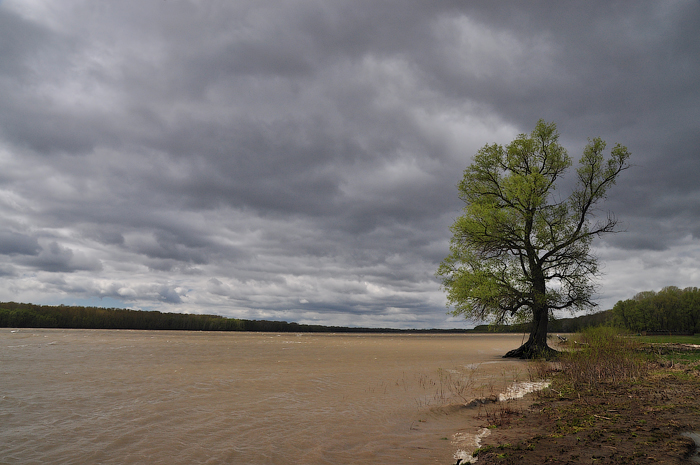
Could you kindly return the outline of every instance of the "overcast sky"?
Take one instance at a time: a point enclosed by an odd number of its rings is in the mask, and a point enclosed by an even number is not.
[[[700,1],[635,1],[297,0],[123,0],[108,2],[85,0],[5,0],[0,3],[0,300],[52,304],[82,304],[325,324],[405,328],[470,327],[473,323],[446,315],[445,298],[433,273],[448,252],[449,226],[461,212],[456,186],[477,149],[488,143],[508,144],[518,133],[529,133],[540,118],[557,123],[563,144],[577,161],[589,136],[628,146],[634,167],[624,172],[602,207],[615,213],[624,232],[594,242],[604,272],[597,297],[602,310],[643,290],[700,285]]]

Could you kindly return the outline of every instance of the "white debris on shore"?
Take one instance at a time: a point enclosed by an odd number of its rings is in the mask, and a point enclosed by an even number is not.
[[[521,398],[529,393],[544,389],[550,385],[550,381],[531,381],[527,382],[513,382],[505,391],[497,396],[492,396],[475,399],[465,405],[473,407],[482,404],[501,402]],[[454,454],[454,458],[459,465],[476,462],[477,458],[472,455],[474,450],[479,449],[482,439],[490,434],[490,430],[486,428],[482,428],[475,434],[460,432],[453,435],[452,444],[459,447]]]
[[[506,390],[504,393],[499,394],[499,401],[505,401],[524,397],[526,394],[544,389],[550,385],[550,381],[531,381],[529,382],[515,382],[510,386]]]
[[[477,458],[472,456],[473,451],[480,447],[481,441],[482,438],[487,436],[490,434],[490,430],[486,428],[482,428],[476,435],[465,433],[456,433],[453,437],[452,444],[458,446],[459,448],[454,454],[454,459],[460,464],[472,463],[476,462]]]

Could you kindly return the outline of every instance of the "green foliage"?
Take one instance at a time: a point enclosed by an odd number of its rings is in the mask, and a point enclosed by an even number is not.
[[[668,286],[658,292],[650,291],[641,292],[631,299],[617,302],[613,308],[613,325],[638,333],[645,332],[700,332],[700,288],[690,287],[682,290],[674,286]]]
[[[638,344],[634,339],[622,336],[619,330],[611,327],[586,328],[582,333],[575,350],[563,353],[560,358],[563,375],[576,386],[584,385],[591,387],[603,382],[619,383],[623,381],[635,380],[640,378],[646,370],[645,359],[638,349]]]
[[[590,279],[598,270],[595,258],[589,252],[592,238],[614,230],[617,221],[612,217],[594,224],[589,221],[595,204],[604,198],[620,172],[628,167],[629,153],[625,147],[616,144],[607,160],[602,154],[607,144],[599,138],[590,140],[583,153],[577,170],[578,184],[568,198],[563,198],[556,190],[556,183],[573,163],[560,143],[556,125],[540,120],[531,134],[521,134],[505,148],[497,144],[483,146],[476,155],[459,185],[459,196],[465,203],[463,213],[451,226],[452,238],[449,256],[442,261],[437,273],[447,294],[448,306],[453,306],[453,314],[500,323],[508,321],[546,320],[549,310],[569,308],[587,308],[595,305],[591,300],[594,289]]]

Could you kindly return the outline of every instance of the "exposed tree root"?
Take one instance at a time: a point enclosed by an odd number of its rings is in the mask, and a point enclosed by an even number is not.
[[[557,357],[559,353],[558,351],[549,347],[546,343],[542,344],[537,344],[529,341],[516,349],[514,349],[506,353],[502,358],[509,358],[532,359],[539,358],[552,359]]]

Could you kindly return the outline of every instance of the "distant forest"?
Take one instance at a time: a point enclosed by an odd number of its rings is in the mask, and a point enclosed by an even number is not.
[[[388,328],[363,328],[299,324],[294,322],[238,319],[212,315],[169,313],[112,308],[69,306],[48,306],[23,303],[8,302],[0,304],[0,327],[21,328],[65,328],[159,330],[220,331],[297,332],[397,332],[420,333],[529,332],[529,324],[503,325],[481,325],[471,329],[438,329],[404,330]],[[630,299],[617,302],[613,309],[573,318],[552,319],[549,324],[549,333],[569,333],[579,331],[587,327],[606,325],[614,326],[636,333],[700,333],[700,289],[695,287],[682,289],[670,285],[658,292],[650,291],[641,292]]]
[[[652,291],[645,291],[637,294],[631,299],[619,301],[614,305],[613,309],[574,318],[563,318],[549,321],[549,333],[561,332],[565,333],[576,332],[588,327],[605,325],[617,327],[635,333],[664,333],[687,334],[700,333],[700,289],[693,287],[683,289],[673,286],[668,286],[658,292]],[[483,325],[475,327],[475,331],[518,332],[529,332],[529,324],[517,325]]]
[[[641,292],[631,299],[617,302],[612,310],[612,325],[626,329],[636,333],[651,332],[700,333],[700,289],[693,287],[683,289],[673,286],[668,286],[658,292],[650,291]]]
[[[445,333],[470,332],[462,329],[446,330],[435,329],[429,330],[402,330],[386,328],[357,328],[301,324],[283,321],[251,320],[228,318],[215,315],[168,313],[112,308],[69,306],[48,306],[22,303],[9,302],[0,304],[0,327],[21,328],[65,328],[90,329],[170,330],[205,331],[246,331],[269,332],[383,332],[412,332],[421,333],[426,332]]]

